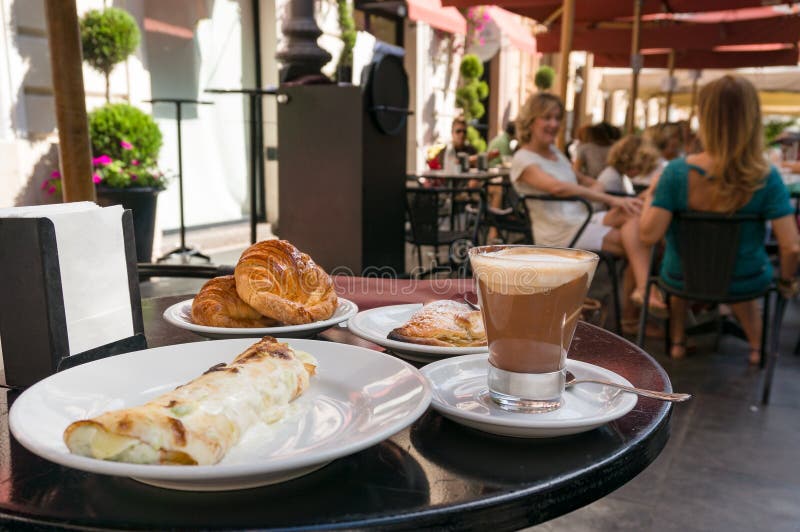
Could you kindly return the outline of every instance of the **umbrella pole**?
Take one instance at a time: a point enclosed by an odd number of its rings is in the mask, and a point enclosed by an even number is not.
[[[699,76],[695,76],[693,80],[691,96],[690,107],[690,116],[688,121],[690,126],[693,118],[695,114],[695,106],[697,93],[698,79]]]
[[[672,48],[669,53],[668,59],[669,79],[669,83],[666,101],[666,109],[664,122],[669,122],[670,114],[670,110],[672,102],[673,92],[674,87],[673,86],[674,69],[675,59],[675,52]]]
[[[65,2],[61,0],[45,0],[45,7],[58,133],[63,202],[94,201],[96,197],[92,179],[91,156],[83,79],[81,47],[78,18],[75,1]]]
[[[634,21],[632,35],[631,56],[632,78],[632,83],[628,113],[626,128],[628,132],[632,134],[635,120],[636,102],[638,95],[638,90],[639,72],[641,68],[642,59],[639,53],[641,14],[642,0],[634,0]]]
[[[572,46],[572,42],[575,10],[575,0],[563,0],[561,23],[560,49],[559,84],[560,97],[563,104],[566,106],[567,86],[569,75],[569,58]],[[566,142],[566,126],[564,125],[559,132],[558,143],[558,147],[563,150]]]

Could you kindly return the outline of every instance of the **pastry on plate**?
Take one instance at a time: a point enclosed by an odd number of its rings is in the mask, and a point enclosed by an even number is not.
[[[422,309],[414,313],[406,323],[390,332],[387,338],[393,340],[425,345],[445,347],[477,347],[487,345],[485,330],[480,311],[472,309],[465,304],[450,300],[441,300],[425,304]]]
[[[331,277],[307,255],[285,240],[265,240],[252,245],[242,253],[234,272],[236,289],[241,299],[264,316],[274,319],[283,324],[294,325],[310,323],[330,318],[336,310],[338,301]]]
[[[278,321],[264,316],[244,302],[237,293],[233,274],[214,278],[205,283],[193,300],[191,310],[192,321],[199,325],[229,328],[261,328],[279,325]]]
[[[318,362],[310,355],[293,349],[288,345],[267,336],[248,348],[231,362],[217,364],[192,381],[162,395],[143,405],[106,412],[95,417],[71,423],[64,432],[64,441],[72,453],[98,459],[142,464],[209,465],[218,463],[250,427],[260,422],[272,423],[282,418],[288,404],[308,388]]]

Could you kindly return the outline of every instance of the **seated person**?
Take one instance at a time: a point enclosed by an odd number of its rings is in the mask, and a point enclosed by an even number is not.
[[[769,165],[764,156],[761,112],[757,91],[749,81],[741,77],[728,75],[705,85],[698,96],[699,136],[705,151],[672,161],[648,190],[641,222],[641,240],[652,245],[666,235],[666,248],[660,274],[664,281],[677,289],[682,289],[681,264],[672,220],[674,212],[687,210],[721,213],[758,214],[771,221],[772,229],[778,241],[780,256],[780,275],[779,288],[786,297],[798,293],[796,274],[800,252],[800,240],[787,190],[777,170]],[[764,246],[766,227],[747,224],[742,227],[733,280],[729,290],[733,294],[755,293],[764,289],[773,281],[773,270]],[[748,360],[752,364],[759,364],[762,326],[757,299],[730,305],[747,337],[750,348]],[[671,297],[671,318],[672,358],[682,358],[686,353],[685,330],[686,300]]]
[[[631,178],[650,175],[653,171],[659,168],[660,154],[655,148],[640,137],[635,135],[627,135],[613,145],[609,153],[606,167],[599,175],[597,179],[603,186],[606,192],[634,194],[634,188]]]
[[[639,240],[639,215],[642,201],[638,198],[620,197],[606,194],[596,180],[574,172],[568,160],[554,145],[564,114],[563,103],[555,96],[548,93],[537,93],[529,98],[522,107],[517,122],[517,130],[520,146],[513,158],[510,179],[519,194],[544,194],[560,197],[578,196],[591,201],[604,202],[611,210],[594,213],[589,223],[574,246],[585,249],[604,250],[628,258],[635,280],[635,288],[631,297],[632,302],[641,305],[648,276],[650,248]],[[569,202],[528,201],[535,244],[562,247],[569,244],[585,220],[586,212],[582,204]],[[649,303],[654,314],[665,313],[666,307],[655,292]]]
[[[446,146],[438,155],[439,163],[439,168],[449,171],[454,171],[458,169],[458,155],[463,153],[469,155],[471,165],[475,165],[477,149],[468,142],[467,137],[467,123],[464,117],[460,115],[454,118],[451,128],[451,141]]]
[[[503,161],[503,157],[512,157],[513,151],[511,144],[515,137],[515,125],[513,121],[509,121],[504,130],[489,142],[487,150],[489,154],[497,154],[489,159],[488,163],[490,167],[500,166]]]
[[[576,173],[581,173],[589,176],[593,178],[597,178],[599,174],[605,167],[608,154],[613,143],[614,142],[611,137],[612,131],[607,123],[599,123],[589,126],[584,126],[579,133],[579,143],[576,150],[575,160],[573,164],[573,168]]]

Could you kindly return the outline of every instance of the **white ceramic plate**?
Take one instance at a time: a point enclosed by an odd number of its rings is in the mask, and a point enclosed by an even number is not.
[[[412,423],[428,408],[431,395],[428,383],[416,369],[395,357],[350,345],[311,340],[287,339],[291,346],[311,353],[319,361],[318,372],[307,391],[292,403],[285,418],[272,425],[257,425],[251,428],[219,464],[208,466],[141,465],[104,461],[71,454],[61,438],[65,428],[75,420],[89,418],[108,410],[141,404],[192,379],[219,362],[228,362],[254,342],[251,338],[191,343],[145,350],[116,356],[85,364],[51,376],[29,388],[14,401],[9,416],[10,429],[19,442],[32,452],[59,464],[94,473],[131,477],[151,485],[182,490],[219,490],[240,489],[284,481],[313,471],[340,457],[354,453],[384,440]]]
[[[405,304],[401,305],[385,306],[360,312],[348,321],[348,329],[356,335],[386,348],[406,359],[427,363],[448,357],[485,352],[489,351],[486,346],[474,347],[446,347],[422,345],[388,339],[387,336],[391,331],[407,322],[413,313],[422,308],[422,304]]]
[[[332,317],[328,319],[307,324],[257,328],[228,328],[199,325],[192,322],[191,313],[192,299],[176,303],[165,310],[163,316],[168,322],[180,328],[186,329],[208,338],[215,339],[248,338],[259,338],[267,335],[288,338],[308,338],[332,326],[345,321],[358,313],[358,305],[344,298],[338,298],[338,305]]]
[[[432,407],[443,415],[456,422],[482,431],[500,435],[531,438],[553,437],[579,433],[599,427],[630,412],[637,402],[637,396],[612,387],[589,383],[568,388],[562,397],[563,405],[558,409],[550,412],[535,414],[508,412],[495,405],[488,396],[486,383],[488,354],[480,354],[447,359],[427,365],[421,371],[430,382],[433,390]],[[567,369],[578,378],[596,378],[631,386],[630,382],[616,373],[588,363],[567,359]]]

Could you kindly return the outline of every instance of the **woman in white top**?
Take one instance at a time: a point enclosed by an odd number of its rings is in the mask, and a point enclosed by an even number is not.
[[[517,131],[520,147],[514,155],[510,175],[511,181],[519,194],[544,194],[560,197],[578,196],[593,202],[609,204],[610,210],[595,213],[574,247],[601,250],[627,257],[637,284],[630,300],[641,304],[648,275],[650,249],[639,240],[639,214],[642,204],[640,199],[606,194],[596,180],[583,175],[576,175],[567,159],[554,145],[564,113],[564,106],[557,97],[548,93],[538,93],[528,98],[520,111],[517,121]],[[580,228],[586,216],[585,206],[576,202],[560,202],[528,201],[535,243],[539,245],[566,247]],[[650,302],[651,309],[663,312],[666,305],[654,294]]]

